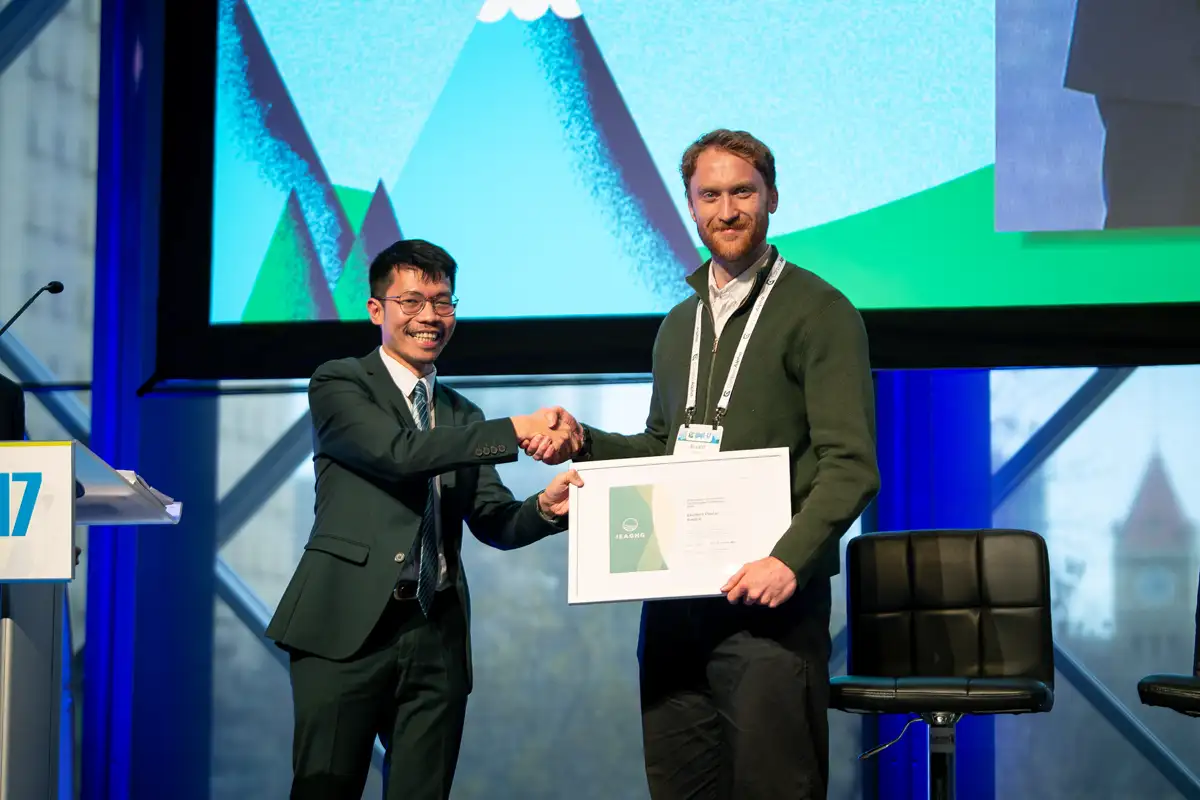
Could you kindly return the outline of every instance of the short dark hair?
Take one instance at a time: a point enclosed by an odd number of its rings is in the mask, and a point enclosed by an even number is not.
[[[369,285],[371,296],[378,297],[386,292],[391,283],[393,272],[402,269],[415,269],[428,281],[435,282],[445,278],[454,292],[457,266],[455,260],[443,248],[422,239],[402,239],[384,249],[372,260],[369,270]]]
[[[686,194],[690,191],[690,181],[695,172],[698,158],[705,151],[711,148],[725,150],[750,162],[762,177],[768,190],[772,192],[776,190],[776,180],[775,161],[772,151],[761,141],[747,131],[724,129],[717,129],[703,135],[689,146],[682,157],[680,169]]]

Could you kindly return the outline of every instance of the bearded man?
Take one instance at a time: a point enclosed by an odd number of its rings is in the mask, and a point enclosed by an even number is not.
[[[744,131],[716,130],[701,137],[686,150],[680,165],[689,211],[711,258],[687,279],[696,293],[667,313],[653,349],[653,388],[645,431],[631,436],[581,426],[563,409],[555,409],[559,429],[572,432],[565,442],[534,437],[522,443],[527,453],[553,464],[568,457],[599,460],[665,455],[706,442],[721,451],[788,446],[792,456],[792,519],[770,555],[741,567],[714,597],[644,602],[639,655],[645,765],[652,798],[825,798],[828,780],[828,661],[830,654],[831,577],[839,572],[839,540],[878,491],[873,392],[867,338],[860,314],[845,296],[817,275],[787,261],[766,241],[769,218],[778,205],[774,156],[762,142]]]

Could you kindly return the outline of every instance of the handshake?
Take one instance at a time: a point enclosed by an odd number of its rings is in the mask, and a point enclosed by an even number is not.
[[[518,441],[526,454],[549,465],[557,465],[573,458],[582,448],[584,441],[583,428],[572,415],[560,407],[548,407],[528,415],[511,418]]]

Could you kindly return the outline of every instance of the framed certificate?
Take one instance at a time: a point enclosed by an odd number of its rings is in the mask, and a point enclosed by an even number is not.
[[[575,463],[585,486],[570,488],[568,602],[573,604],[690,597],[717,596],[727,580],[746,563],[768,556],[791,522],[790,456],[787,447],[701,455],[673,456]]]

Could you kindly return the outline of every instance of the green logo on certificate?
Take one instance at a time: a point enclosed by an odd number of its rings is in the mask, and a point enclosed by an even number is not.
[[[662,555],[659,538],[662,531],[656,530],[654,515],[655,485],[611,487],[609,497],[610,537],[610,573],[622,573],[664,570],[668,568]]]

